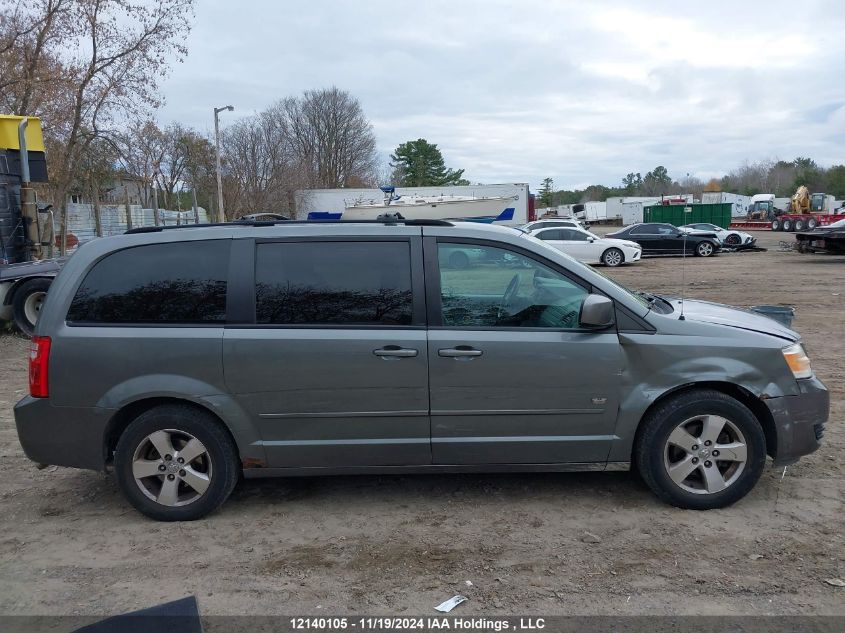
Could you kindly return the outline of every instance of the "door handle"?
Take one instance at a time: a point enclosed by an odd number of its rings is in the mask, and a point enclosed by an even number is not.
[[[382,348],[373,350],[373,354],[386,360],[414,357],[418,356],[418,349],[403,348],[393,345],[389,345]]]
[[[438,349],[438,355],[442,357],[454,358],[458,359],[466,357],[477,357],[483,354],[482,350],[477,350],[468,346],[458,346],[457,348]]]

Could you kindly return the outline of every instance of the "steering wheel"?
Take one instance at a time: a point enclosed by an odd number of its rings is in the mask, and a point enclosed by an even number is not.
[[[497,319],[501,319],[505,313],[505,309],[517,295],[521,280],[519,274],[515,274],[510,281],[500,303]]]

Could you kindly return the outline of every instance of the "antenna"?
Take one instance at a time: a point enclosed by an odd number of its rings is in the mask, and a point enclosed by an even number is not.
[[[687,241],[688,231],[683,228],[683,244],[682,267],[682,282],[680,304],[680,313],[679,320],[685,320],[684,311],[685,281],[685,262],[687,251]],[[683,210],[683,214],[692,214],[692,206],[685,206]]]

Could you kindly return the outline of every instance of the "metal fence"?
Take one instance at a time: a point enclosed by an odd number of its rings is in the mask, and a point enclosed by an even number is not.
[[[67,207],[67,215],[68,233],[76,236],[81,244],[96,237],[96,226],[93,205],[87,204],[69,203]],[[124,233],[129,227],[127,220],[126,205],[100,204],[100,220],[103,236],[108,236]],[[195,224],[195,215],[193,210],[179,212],[175,211],[159,210],[160,223],[165,225],[184,224]],[[154,209],[145,209],[138,205],[130,205],[130,215],[132,228],[155,225]],[[208,223],[208,215],[204,208],[198,207],[199,223]]]

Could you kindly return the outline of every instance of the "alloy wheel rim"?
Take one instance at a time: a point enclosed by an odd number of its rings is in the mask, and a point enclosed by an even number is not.
[[[615,251],[610,251],[605,257],[606,263],[610,266],[615,266],[619,264],[621,258],[619,253]]]
[[[667,439],[664,449],[664,467],[670,479],[681,489],[694,494],[716,494],[734,485],[744,471],[748,460],[748,449],[745,437],[736,425],[728,419],[715,415],[701,415],[687,419],[676,426]]]
[[[24,313],[28,321],[33,324],[36,323],[44,300],[46,296],[46,292],[34,292],[27,297],[24,303]]]
[[[699,251],[702,255],[707,256],[709,256],[712,252],[712,245],[709,245],[711,244],[705,242],[699,247]]]
[[[173,429],[164,429],[152,433],[144,438],[137,446],[132,458],[132,473],[137,486],[146,497],[162,505],[172,507],[188,505],[196,501],[204,495],[210,485],[213,473],[211,460],[205,445],[194,436],[184,431]]]

